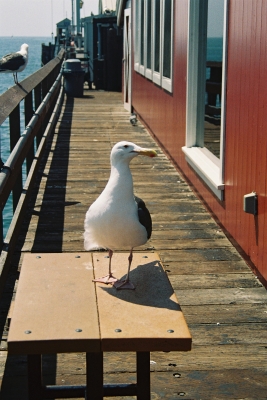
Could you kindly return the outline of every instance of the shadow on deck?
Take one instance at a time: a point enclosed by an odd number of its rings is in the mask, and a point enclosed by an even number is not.
[[[188,353],[151,353],[151,383],[152,399],[245,399],[266,399],[267,385],[267,295],[265,290],[186,183],[145,129],[139,122],[134,128],[129,122],[129,113],[124,110],[121,101],[121,93],[85,92],[84,98],[65,101],[53,138],[47,150],[20,238],[12,269],[13,273],[6,288],[6,298],[11,298],[20,258],[26,252],[83,252],[83,222],[86,210],[103,189],[109,176],[109,156],[112,145],[121,140],[130,140],[142,146],[155,148],[160,155],[155,159],[140,158],[131,164],[136,194],[143,198],[151,212],[153,221],[152,238],[146,245],[135,250],[158,251],[180,303],[193,337],[193,350]],[[26,357],[8,356],[5,348],[6,330],[3,329],[1,360],[2,385],[0,399],[7,400],[23,400],[27,398]],[[85,384],[85,354],[60,354],[45,357],[43,366],[46,383]],[[105,380],[110,383],[129,382],[135,380],[135,355],[130,353],[106,353],[105,358]],[[2,308],[2,315],[6,315],[7,299]]]

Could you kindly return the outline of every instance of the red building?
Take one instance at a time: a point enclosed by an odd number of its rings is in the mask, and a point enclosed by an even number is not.
[[[136,0],[128,1],[118,0],[117,4],[118,24],[124,24],[124,101],[127,108],[134,111],[191,184],[217,220],[221,224],[259,276],[267,280],[267,84],[267,0]],[[250,193],[250,199],[243,198]]]

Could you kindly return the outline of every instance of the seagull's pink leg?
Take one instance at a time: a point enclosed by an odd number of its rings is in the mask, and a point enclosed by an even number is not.
[[[113,276],[111,269],[111,262],[113,254],[113,251],[109,249],[109,271],[108,275],[98,278],[94,279],[93,278],[93,282],[99,282],[107,284],[116,282],[118,279]]]
[[[117,289],[119,290],[124,289],[129,289],[134,290],[135,288],[134,284],[129,280],[129,275],[132,261],[133,257],[133,247],[130,252],[130,254],[128,258],[129,264],[126,279],[124,280],[118,280],[112,285]]]

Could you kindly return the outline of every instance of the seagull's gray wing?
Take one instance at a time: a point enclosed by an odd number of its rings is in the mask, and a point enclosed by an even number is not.
[[[0,60],[0,70],[3,71],[17,71],[25,62],[24,58],[21,54],[17,53],[11,53],[6,55],[1,59]]]
[[[149,211],[146,206],[144,201],[140,198],[136,196],[134,196],[136,202],[138,206],[138,214],[139,222],[146,228],[147,234],[147,238],[148,240],[151,236],[152,230],[152,220]]]

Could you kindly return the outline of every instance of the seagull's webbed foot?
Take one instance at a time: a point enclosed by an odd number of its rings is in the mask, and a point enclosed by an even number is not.
[[[106,284],[112,284],[119,280],[117,278],[113,276],[111,269],[111,263],[113,252],[113,251],[109,249],[109,257],[108,255],[109,261],[109,273],[105,276],[99,278],[93,279],[93,282],[98,282]]]
[[[117,280],[113,285],[117,290],[121,290],[126,289],[135,290],[136,287],[134,285],[131,281],[127,280]]]
[[[105,276],[99,278],[93,279],[93,282],[98,282],[108,284],[112,284],[118,281],[118,279],[111,274],[109,274]]]

